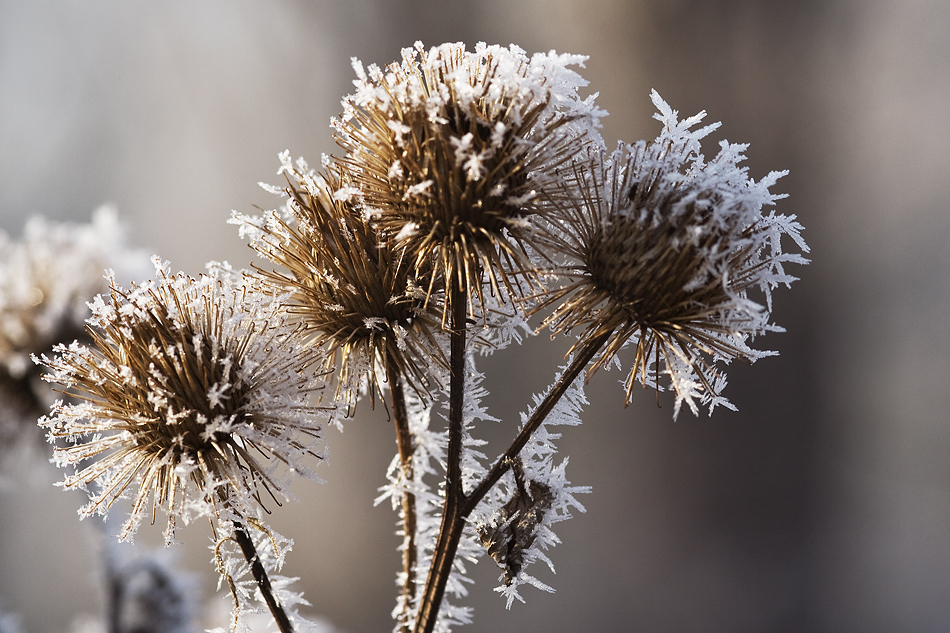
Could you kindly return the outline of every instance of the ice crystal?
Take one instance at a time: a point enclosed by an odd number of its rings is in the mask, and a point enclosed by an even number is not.
[[[219,574],[218,589],[227,586],[232,602],[232,610],[230,631],[234,633],[264,630],[249,627],[249,616],[266,613],[268,609],[258,582],[254,577],[247,559],[243,556],[232,529],[219,535],[219,540],[212,544],[213,562]],[[292,589],[293,584],[300,579],[282,576],[280,572],[293,545],[293,541],[266,527],[260,519],[251,517],[247,531],[253,540],[257,561],[266,569],[274,597],[287,614],[296,631],[324,630],[304,618],[298,612],[299,607],[311,605],[301,593]],[[273,626],[274,622],[270,617],[265,620],[266,626]]]
[[[408,427],[414,440],[412,460],[414,477],[411,482],[404,479],[399,455],[395,456],[387,471],[389,483],[380,489],[381,495],[376,499],[377,504],[390,499],[394,509],[400,513],[400,526],[405,525],[404,507],[400,501],[406,492],[414,495],[416,515],[416,533],[414,541],[416,563],[412,571],[415,580],[409,596],[400,594],[392,615],[397,621],[396,631],[400,628],[403,622],[415,619],[432,554],[432,549],[438,535],[443,498],[432,484],[433,479],[439,480],[444,474],[442,466],[446,462],[447,439],[446,432],[429,429],[433,405],[412,394],[407,394]],[[404,587],[407,579],[405,571],[401,569],[396,578],[398,586]],[[408,544],[404,540],[403,549]]]
[[[417,513],[416,559],[415,578],[417,583],[409,613],[409,622],[415,618],[421,596],[438,537],[445,498],[445,488],[433,486],[433,480],[440,481],[445,475],[448,439],[447,432],[430,430],[430,418],[435,408],[416,398],[412,398],[409,405],[410,427],[414,440],[413,464],[415,477],[411,483],[402,479],[398,455],[389,466],[389,485],[382,488],[377,503],[390,498],[395,509],[402,511],[399,501],[403,492],[407,490],[415,494]],[[462,470],[463,486],[470,489],[482,479],[487,471],[484,465],[486,457],[480,450],[486,443],[473,436],[472,431],[479,421],[497,422],[480,402],[488,394],[482,385],[483,375],[475,369],[473,357],[469,356],[466,364],[468,389],[465,398],[463,422],[463,447]],[[454,601],[465,597],[472,582],[466,575],[466,562],[476,562],[484,553],[473,525],[466,525],[446,588],[446,596]],[[449,632],[453,626],[471,623],[471,608],[455,604],[444,598],[435,631]],[[394,616],[404,612],[405,606],[401,597],[394,611]],[[406,580],[401,571],[396,578],[401,587]]]
[[[576,426],[581,423],[580,412],[588,403],[583,391],[584,377],[577,377],[569,387],[517,456],[509,460],[509,471],[476,509],[472,520],[481,543],[502,570],[503,584],[495,590],[503,595],[509,608],[515,599],[525,602],[517,589],[527,583],[549,593],[555,590],[527,572],[527,568],[536,561],[543,561],[553,572],[555,567],[545,552],[560,542],[551,527],[572,517],[572,511],[585,512],[584,506],[577,500],[576,495],[590,493],[589,487],[572,485],[566,477],[567,458],[556,460],[558,452],[555,442],[561,434],[551,429],[557,426]],[[528,422],[533,411],[522,413],[522,427]],[[544,394],[534,395],[534,409],[542,402]],[[561,378],[564,367],[554,381]]]

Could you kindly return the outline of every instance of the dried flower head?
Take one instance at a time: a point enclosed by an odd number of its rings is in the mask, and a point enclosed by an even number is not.
[[[801,255],[782,252],[781,237],[787,234],[804,253],[808,250],[794,216],[762,214],[762,208],[785,196],[770,194],[769,189],[785,172],[772,172],[758,183],[748,178],[747,169],[738,166],[746,146],[722,142],[719,154],[707,164],[700,152],[700,140],[719,125],[690,130],[706,116],[704,112],[683,121],[654,91],[653,97],[663,129],[655,141],[618,149],[609,158],[595,157],[589,164],[579,163],[562,180],[562,188],[574,187],[585,192],[574,204],[566,204],[567,194],[559,197],[562,223],[549,229],[549,241],[571,261],[559,271],[573,281],[549,295],[538,307],[558,306],[543,322],[557,332],[583,327],[573,351],[608,333],[606,344],[589,373],[607,364],[628,343],[635,348],[635,360],[625,385],[628,404],[634,381],[655,386],[661,357],[676,393],[675,415],[684,401],[697,414],[697,402],[732,406],[720,396],[726,377],[713,365],[738,358],[751,361],[771,353],[751,349],[746,342],[757,334],[779,329],[769,323],[772,288],[795,280],[783,270],[784,263],[808,263]],[[765,306],[749,298],[750,290],[762,293]]]
[[[542,481],[527,480],[520,458],[509,461],[515,482],[516,488],[511,497],[504,505],[494,511],[489,522],[476,524],[476,532],[479,539],[497,565],[504,570],[504,581],[506,586],[511,586],[513,581],[523,569],[525,561],[525,552],[530,549],[537,537],[537,532],[547,511],[551,509],[554,496],[550,487]]]
[[[478,44],[472,53],[461,44],[445,44],[426,52],[420,42],[412,49],[404,49],[402,64],[393,63],[383,70],[371,65],[367,71],[355,60],[357,92],[345,98],[343,118],[335,123],[338,143],[347,151],[346,161],[378,228],[419,268],[434,267],[437,274],[462,291],[482,297],[482,284],[487,280],[496,293],[502,285],[509,294],[520,287],[517,279],[533,270],[525,254],[533,240],[529,218],[539,212],[537,191],[547,184],[556,169],[587,144],[601,142],[595,129],[602,113],[593,106],[593,97],[583,101],[576,92],[587,82],[567,66],[581,65],[586,58],[572,55],[538,54],[529,59],[522,49]]]
[[[93,345],[58,346],[56,358],[36,359],[53,371],[47,378],[81,401],[77,404],[57,403],[41,424],[49,429],[50,440],[63,437],[67,444],[54,447],[54,461],[76,468],[61,484],[67,488],[83,488],[95,482],[98,486],[80,515],[103,514],[121,496],[135,497],[131,512],[119,538],[130,540],[152,498],[152,522],[158,505],[168,513],[166,541],[173,540],[177,518],[216,511],[239,517],[250,517],[264,502],[261,496],[287,495],[285,486],[291,473],[310,475],[309,458],[320,458],[318,412],[309,402],[310,393],[319,387],[308,368],[320,360],[315,350],[302,348],[273,298],[258,293],[229,269],[219,268],[196,279],[174,275],[156,260],[158,279],[125,291],[113,284],[109,303],[97,297],[89,323]]]
[[[325,369],[329,371],[336,363],[337,395],[355,403],[356,389],[364,379],[371,385],[371,393],[379,391],[378,376],[403,377],[422,394],[432,377],[432,366],[446,365],[435,335],[440,331],[438,301],[425,301],[442,287],[428,271],[414,270],[381,239],[360,210],[357,194],[341,165],[326,165],[322,175],[312,172],[301,158],[294,167],[287,152],[281,154],[282,169],[288,184],[284,189],[268,188],[289,198],[285,207],[256,218],[235,214],[231,222],[241,224],[241,232],[259,254],[284,270],[260,270],[263,282],[279,293],[287,293],[286,304],[288,312],[297,318],[313,344],[326,349]]]

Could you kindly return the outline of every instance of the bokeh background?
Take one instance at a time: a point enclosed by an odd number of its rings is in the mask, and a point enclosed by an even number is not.
[[[950,208],[950,3],[945,0],[502,0],[204,1],[0,0],[0,227],[17,236],[29,214],[84,222],[104,202],[116,204],[132,243],[171,260],[173,268],[196,274],[212,258],[246,267],[251,253],[226,222],[232,209],[247,212],[276,203],[256,182],[276,182],[277,152],[287,149],[312,161],[335,150],[327,123],[351,88],[350,57],[385,65],[413,42],[478,41],[590,55],[584,74],[609,115],[603,132],[608,144],[656,136],[649,93],[654,88],[685,116],[704,109],[723,125],[714,137],[751,143],[748,165],[757,179],[774,169],[790,169],[778,188],[791,194],[779,207],[803,221],[814,260],[791,290],[777,294],[774,318],[789,331],[760,341],[782,355],[732,369],[727,394],[740,410],[672,420],[669,397],[658,410],[652,392],[642,392],[625,410],[618,374],[599,374],[591,384],[585,426],[567,430],[562,444],[574,483],[592,485],[585,513],[558,527],[563,543],[552,554],[558,574],[538,572],[558,593],[525,590],[528,603],[508,611],[492,591],[498,572],[487,558],[473,569],[474,631],[927,632],[950,631]],[[384,412],[365,409],[342,433],[330,432],[326,483],[298,485],[299,502],[279,510],[273,524],[297,542],[288,564],[317,612],[348,632],[390,631],[398,541],[391,509],[372,505],[395,447]],[[81,497],[51,488],[59,474],[41,460],[40,466],[16,468],[0,492],[0,611],[19,614],[28,633],[65,633],[79,615],[101,610],[96,525],[75,519]],[[521,351],[509,350],[490,362],[493,412],[510,420],[549,379],[567,344],[540,336]],[[216,599],[205,525],[183,529],[179,560],[206,599]],[[159,526],[138,537],[143,544],[158,542]]]

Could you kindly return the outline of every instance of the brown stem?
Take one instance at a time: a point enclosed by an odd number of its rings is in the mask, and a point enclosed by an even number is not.
[[[244,525],[238,521],[232,521],[234,532],[234,539],[238,544],[251,569],[252,574],[281,633],[293,633],[293,627],[287,614],[274,595],[272,586],[252,540]]]
[[[457,287],[457,283],[453,285],[452,300],[452,326],[450,346],[450,372],[449,432],[447,473],[446,477],[447,497],[453,496],[460,500],[463,496],[461,469],[463,411],[465,388],[465,371],[467,294]]]
[[[589,341],[572,360],[568,367],[532,414],[530,418],[503,455],[498,459],[489,472],[466,499],[462,509],[462,516],[467,517],[481,500],[507,470],[511,461],[519,454],[535,431],[539,428],[555,405],[607,340],[612,332],[608,331]]]
[[[606,332],[590,341],[572,360],[568,367],[542,401],[504,454],[495,464],[486,476],[469,495],[463,495],[460,479],[457,487],[450,485],[451,476],[447,474],[446,485],[446,501],[436,547],[416,628],[416,633],[432,633],[447,581],[467,517],[479,502],[510,466],[510,460],[517,456],[562,396],[610,336],[611,332]],[[459,441],[457,461],[453,462],[452,444],[453,432],[451,399],[455,394],[454,378],[455,358],[455,329],[453,329],[452,350],[453,380],[450,397],[449,470],[451,474],[453,463],[460,467],[461,443],[461,407],[459,411]]]
[[[449,424],[448,448],[445,487],[445,500],[439,533],[423,596],[415,629],[416,633],[432,633],[435,625],[464,524],[460,511],[465,501],[461,478],[462,433],[463,409],[465,390],[465,365],[467,294],[460,288],[457,279],[452,285],[450,296],[451,312]]]
[[[410,627],[409,616],[415,592],[415,569],[417,557],[416,539],[417,527],[416,496],[408,487],[414,482],[413,453],[412,436],[410,432],[403,382],[399,371],[391,358],[387,370],[387,377],[389,382],[397,444],[403,481],[407,488],[403,490],[402,503],[404,542],[403,567],[405,579],[402,591],[403,607],[398,619],[401,631],[408,633]]]

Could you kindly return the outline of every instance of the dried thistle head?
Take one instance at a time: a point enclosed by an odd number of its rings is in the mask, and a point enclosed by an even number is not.
[[[722,142],[719,154],[707,164],[700,152],[700,140],[719,124],[691,131],[706,113],[679,122],[676,113],[654,92],[653,99],[665,128],[650,146],[643,142],[616,151],[608,158],[599,155],[563,174],[557,203],[561,212],[560,223],[549,228],[547,241],[569,261],[558,271],[571,281],[545,298],[537,308],[557,306],[542,324],[558,332],[582,329],[573,351],[608,333],[609,338],[589,374],[606,365],[628,344],[635,348],[635,361],[625,384],[627,404],[635,381],[656,386],[661,357],[676,394],[675,416],[684,401],[697,414],[697,402],[732,406],[720,396],[726,377],[713,365],[739,358],[750,362],[770,353],[752,349],[746,342],[757,334],[779,329],[769,323],[772,288],[795,280],[784,272],[784,263],[807,263],[801,255],[782,252],[781,237],[787,234],[803,252],[808,252],[794,216],[762,214],[762,208],[785,196],[770,194],[769,189],[785,172],[773,172],[757,183],[747,177],[747,170],[738,166],[746,146]],[[750,299],[750,290],[765,298],[765,306]]]
[[[412,268],[378,233],[362,213],[357,192],[341,165],[326,165],[321,175],[312,172],[302,160],[293,165],[287,152],[281,155],[287,187],[274,191],[289,198],[285,207],[258,217],[235,215],[233,220],[258,254],[282,268],[259,271],[262,282],[279,293],[286,293],[286,310],[297,319],[313,345],[325,348],[325,370],[336,368],[337,396],[355,405],[357,389],[363,380],[369,381],[371,395],[380,390],[379,378],[384,375],[391,379],[401,376],[422,395],[440,367],[446,365],[437,337],[439,331],[441,283],[429,269]]]
[[[431,268],[450,285],[481,300],[485,281],[497,295],[502,286],[509,296],[520,292],[520,279],[531,281],[533,268],[526,254],[533,240],[531,217],[541,212],[538,193],[558,167],[586,145],[600,141],[595,129],[602,113],[576,94],[587,83],[567,66],[584,63],[584,57],[541,53],[529,59],[521,49],[478,44],[472,53],[461,44],[445,44],[426,52],[420,42],[414,49],[404,49],[402,64],[393,63],[384,70],[372,65],[367,72],[355,61],[358,91],[344,99],[344,116],[335,123],[338,144],[347,152],[346,159],[376,225],[415,268]]]
[[[102,208],[89,225],[58,224],[36,217],[27,222],[22,240],[8,241],[5,235],[0,236],[0,365],[6,373],[15,378],[23,377],[34,369],[29,354],[45,352],[58,342],[68,342],[83,332],[83,321],[88,315],[87,302],[108,288],[102,273],[109,266],[121,247],[121,238],[114,213]]]
[[[285,486],[291,473],[310,475],[309,461],[320,458],[318,411],[308,399],[318,387],[309,368],[320,360],[315,350],[301,347],[297,333],[286,327],[276,301],[246,286],[232,270],[218,269],[196,279],[171,274],[156,261],[159,279],[125,291],[113,284],[109,303],[97,297],[89,323],[93,345],[58,346],[56,357],[37,359],[53,372],[45,378],[60,385],[78,404],[57,403],[41,421],[52,441],[62,437],[66,443],[54,446],[54,461],[76,468],[61,484],[68,489],[97,484],[80,515],[104,514],[119,497],[132,496],[134,505],[119,538],[129,541],[151,502],[152,522],[159,505],[168,513],[166,540],[171,542],[178,517],[188,520],[192,512],[251,516],[267,497],[286,496]]]

